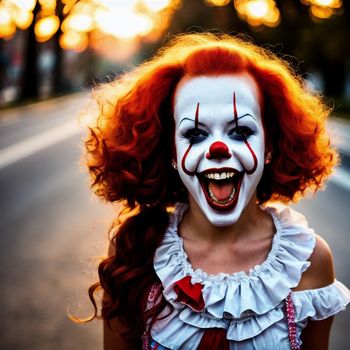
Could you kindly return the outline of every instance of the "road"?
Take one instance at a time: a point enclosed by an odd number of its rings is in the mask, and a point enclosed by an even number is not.
[[[0,349],[9,350],[102,349],[101,322],[94,322],[88,325],[76,325],[67,318],[67,310],[79,316],[89,316],[92,311],[87,295],[87,287],[97,280],[96,269],[99,256],[105,254],[108,226],[112,217],[112,208],[101,204],[92,197],[88,189],[88,179],[79,163],[83,132],[76,124],[77,112],[84,104],[86,96],[78,95],[4,113],[0,130],[1,147],[8,147],[25,142],[26,148],[12,148],[12,157],[19,160],[4,167],[0,165],[1,211],[0,276],[2,285],[0,299]],[[29,148],[33,152],[22,157]],[[66,137],[59,140],[60,131]],[[34,147],[37,143],[41,147],[41,151]]]
[[[93,312],[87,296],[87,287],[97,280],[96,268],[100,258],[106,251],[108,226],[117,208],[101,203],[91,195],[88,186],[88,177],[80,163],[81,148],[84,131],[75,124],[77,113],[88,99],[83,93],[66,97],[1,112],[0,117],[0,181],[1,195],[0,199],[1,219],[0,252],[0,277],[1,281],[0,300],[0,350],[66,350],[75,349],[94,350],[102,348],[101,323],[97,321],[84,325],[76,325],[67,318],[67,310],[83,318]],[[328,241],[334,253],[337,278],[350,287],[350,277],[348,248],[350,244],[348,207],[350,196],[350,190],[346,178],[340,176],[329,183],[326,190],[310,200],[305,200],[295,207],[306,214],[312,227]],[[347,328],[350,323],[350,311],[338,315],[335,322],[331,340],[333,350],[347,349],[350,339]],[[348,175],[350,171],[344,166],[339,173]]]

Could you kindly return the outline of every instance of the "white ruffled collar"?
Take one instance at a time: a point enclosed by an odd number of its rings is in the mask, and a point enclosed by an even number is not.
[[[177,229],[183,215],[187,208],[187,204],[178,204],[174,212],[171,216],[170,223],[162,242],[156,251],[154,261],[154,268],[163,285],[165,298],[177,309],[181,309],[185,307],[176,301],[177,295],[173,288],[175,283],[190,275],[192,284],[199,283],[203,286],[202,291],[205,307],[205,312],[209,317],[220,318],[232,317],[239,319],[248,314],[262,315],[273,309],[283,301],[291,290],[298,285],[302,274],[311,264],[307,260],[312,254],[315,244],[315,238],[313,230],[308,228],[305,217],[289,208],[279,210],[273,207],[263,208],[272,216],[276,229],[271,249],[267,258],[263,263],[252,268],[248,273],[240,272],[230,274],[222,273],[215,275],[208,274],[200,269],[193,269],[183,248],[182,238],[178,236]]]

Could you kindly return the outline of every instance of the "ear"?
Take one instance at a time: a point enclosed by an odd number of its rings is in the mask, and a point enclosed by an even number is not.
[[[265,163],[266,165],[271,163],[272,157],[272,152],[267,150],[265,153]]]
[[[271,163],[273,156],[273,151],[272,142],[271,138],[265,138],[265,152],[264,154],[265,164],[267,164]]]
[[[175,159],[172,159],[172,166],[176,171],[178,168],[177,163]]]

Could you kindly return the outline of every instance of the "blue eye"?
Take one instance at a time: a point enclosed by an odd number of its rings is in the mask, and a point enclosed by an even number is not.
[[[191,144],[195,144],[199,143],[203,141],[207,138],[208,134],[207,132],[201,129],[197,128],[193,128],[188,130],[182,135],[187,139],[188,139]]]
[[[237,126],[229,131],[228,136],[235,140],[244,140],[248,138],[253,134],[253,130],[246,126]]]

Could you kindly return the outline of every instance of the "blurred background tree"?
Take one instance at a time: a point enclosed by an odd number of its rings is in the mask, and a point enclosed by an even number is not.
[[[269,47],[277,54],[287,58],[296,69],[302,73],[310,86],[336,99],[343,108],[350,102],[350,60],[348,40],[349,24],[349,3],[336,0],[150,0],[0,0],[0,105],[32,99],[44,98],[78,90],[88,83],[99,81],[106,76],[114,75],[147,58],[168,38],[175,34],[190,31],[213,31],[219,33],[240,33],[246,35],[259,44]]]

